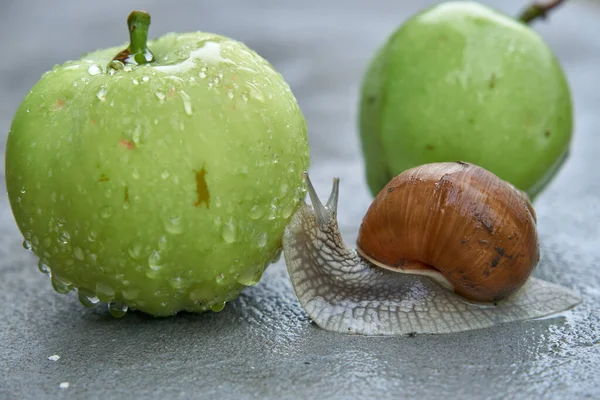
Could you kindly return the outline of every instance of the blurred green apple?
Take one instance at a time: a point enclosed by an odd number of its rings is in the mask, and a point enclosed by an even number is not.
[[[568,154],[572,128],[572,107],[569,89],[561,67],[541,37],[526,25],[480,4],[469,2],[447,2],[435,6],[411,18],[396,31],[378,51],[364,78],[360,106],[360,131],[365,160],[368,183],[373,194],[378,193],[392,177],[407,169],[425,163],[460,160],[480,165],[534,197],[548,184]]]
[[[87,54],[80,61],[68,62],[46,73],[24,99],[12,122],[6,150],[6,184],[15,219],[25,239],[24,245],[40,257],[40,269],[50,273],[55,290],[65,293],[76,287],[84,305],[107,302],[114,316],[122,316],[128,307],[158,316],[172,315],[178,311],[220,310],[246,286],[257,283],[265,267],[279,254],[284,227],[305,192],[301,174],[310,164],[305,120],[287,83],[269,63],[240,42],[211,33],[169,34],[146,44],[149,15],[136,11],[128,18],[131,40],[129,49],[112,48]]]

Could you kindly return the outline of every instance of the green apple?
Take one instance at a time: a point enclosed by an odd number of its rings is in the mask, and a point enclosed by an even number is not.
[[[142,12],[133,12],[128,20],[132,44],[123,52],[121,47],[92,52],[77,61],[65,63],[44,74],[23,101],[14,118],[6,147],[6,182],[13,213],[25,240],[24,244],[39,256],[41,269],[50,272],[55,290],[64,293],[75,287],[84,305],[107,301],[114,316],[122,315],[128,307],[161,317],[181,311],[220,310],[246,286],[255,284],[268,264],[280,254],[282,234],[287,221],[305,193],[301,172],[308,168],[309,153],[305,120],[287,83],[270,64],[242,43],[215,34],[203,33],[169,34],[146,44],[149,16]]]
[[[569,89],[563,72],[554,55],[540,36],[526,25],[480,4],[469,2],[447,2],[434,6],[411,18],[398,29],[377,52],[366,73],[363,84],[360,105],[360,129],[368,183],[373,194],[378,193],[392,177],[407,169],[425,163],[460,160],[480,165],[534,197],[540,192],[557,171],[568,153],[572,128],[572,107]]]

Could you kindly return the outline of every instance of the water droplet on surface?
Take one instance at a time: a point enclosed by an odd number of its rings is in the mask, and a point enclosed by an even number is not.
[[[60,357],[59,355],[51,355],[53,356],[49,356],[48,359],[50,361],[57,361],[61,358]]]
[[[166,94],[160,91],[156,91],[155,94],[159,101],[163,102],[165,100],[166,96]]]
[[[136,79],[132,79],[132,83],[135,85],[138,85],[139,83],[140,82]]]
[[[143,82],[148,82],[150,78],[147,76],[143,76],[142,79]]]
[[[105,87],[101,87],[99,91],[98,91],[96,95],[99,100],[101,101],[105,101],[108,91],[109,90]]]
[[[100,301],[107,303],[114,299],[115,293],[113,288],[109,285],[108,284],[99,282],[96,286],[96,294]]]
[[[84,289],[78,289],[78,298],[81,304],[86,307],[94,307],[100,301],[94,292]]]
[[[31,250],[32,245],[31,244],[28,240],[24,240],[22,243],[23,248],[27,250]]]
[[[69,382],[62,382],[59,384],[59,388],[61,389],[65,389],[69,388],[70,385]]]
[[[222,273],[221,273],[217,275],[215,281],[216,279],[217,284],[223,284],[225,279],[225,275]]]
[[[56,292],[61,294],[65,294],[69,292],[73,289],[73,284],[69,281],[67,279],[61,278],[58,274],[54,273],[53,273],[51,277],[51,280],[52,286]]]
[[[91,231],[88,235],[88,241],[91,242],[95,242],[97,237],[97,234],[93,231]]]
[[[148,267],[154,271],[158,271],[163,267],[160,263],[161,258],[161,254],[158,251],[154,251],[149,255],[148,260]]]
[[[137,168],[133,168],[132,171],[132,176],[134,179],[138,179],[140,178],[140,174],[138,169]]]
[[[92,64],[88,69],[87,71],[90,76],[94,76],[99,74],[102,73],[102,69],[101,69],[100,65],[96,64]]]
[[[42,273],[48,275],[50,275],[51,271],[48,265],[47,266],[44,262],[40,261],[38,264],[38,270]]]
[[[247,102],[248,100],[248,95],[244,93],[242,93],[241,98],[245,101]]]
[[[119,301],[112,301],[108,304],[108,308],[109,312],[113,317],[118,318],[125,316],[128,310],[128,305]]]
[[[258,205],[254,205],[251,209],[249,215],[251,219],[256,220],[260,218],[263,214],[263,209],[259,206]]]
[[[258,272],[255,268],[250,268],[250,269],[241,274],[238,278],[237,281],[239,283],[246,286],[253,286],[257,284],[260,278],[260,274]]]
[[[233,91],[229,90],[227,94],[230,99],[233,99],[234,97]]]
[[[214,201],[217,208],[221,207],[222,203],[220,197],[221,196],[216,196]]]
[[[74,257],[78,260],[82,261],[85,259],[85,255],[82,249],[78,247],[75,247],[73,250]]]
[[[264,232],[260,234],[258,238],[258,246],[261,247],[265,247],[267,240],[267,233]]]
[[[204,72],[206,71],[201,71],[198,75],[201,79],[205,79],[207,76],[208,75]]]
[[[161,173],[161,178],[164,180],[169,178],[170,174],[169,171],[165,170]]]
[[[210,306],[210,309],[214,312],[219,312],[223,310],[225,308],[226,304],[227,303],[223,302],[221,303],[217,303]]]
[[[227,243],[232,243],[235,241],[236,237],[236,228],[234,223],[232,219],[231,218],[228,222],[223,225],[222,234],[223,240]]]
[[[101,218],[106,219],[107,219],[111,218],[114,212],[114,210],[112,206],[106,206],[101,209],[100,214]]]
[[[137,298],[140,292],[140,289],[133,287],[128,287],[130,288],[123,289],[122,292],[122,296],[127,300],[133,300]]]
[[[179,216],[171,216],[164,219],[164,226],[166,231],[171,234],[181,234],[183,231],[183,226],[181,222],[181,217]]]

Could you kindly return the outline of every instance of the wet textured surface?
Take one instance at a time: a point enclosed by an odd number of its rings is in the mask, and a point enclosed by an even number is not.
[[[535,276],[573,288],[581,293],[583,303],[560,318],[515,323],[482,330],[437,336],[395,337],[363,337],[332,334],[314,326],[296,301],[283,262],[270,266],[259,284],[247,290],[221,312],[201,315],[181,314],[173,318],[157,319],[133,312],[121,319],[112,318],[105,307],[83,309],[74,293],[64,296],[54,292],[46,276],[37,271],[37,260],[23,249],[5,195],[0,200],[0,398],[316,398],[390,398],[407,397],[436,398],[450,396],[466,398],[599,398],[598,386],[600,327],[600,167],[598,69],[600,62],[600,3],[591,1],[573,1],[551,17],[550,22],[536,25],[563,64],[573,89],[576,129],[571,156],[551,186],[535,201],[543,255]],[[206,30],[238,38],[269,60],[287,78],[308,120],[312,158],[311,177],[321,197],[328,193],[333,175],[341,176],[339,218],[346,241],[352,243],[362,216],[370,202],[360,158],[356,128],[357,89],[367,61],[393,28],[425,2],[374,1],[368,7],[364,1],[299,2],[231,1],[216,3],[181,1],[177,7],[158,0],[145,2],[122,1],[84,2],[65,0],[60,7],[46,2],[3,0],[0,4],[0,33],[5,39],[0,46],[5,57],[0,58],[0,130],[5,136],[20,100],[46,69],[94,49],[120,44],[126,40],[125,15],[134,8],[144,7],[153,14],[152,38],[168,31]],[[526,2],[495,2],[503,10],[514,15]]]

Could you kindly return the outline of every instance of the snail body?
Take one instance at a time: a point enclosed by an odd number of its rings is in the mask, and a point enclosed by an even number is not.
[[[540,259],[534,210],[525,194],[482,168],[467,163],[434,163],[411,169],[394,178],[375,199],[362,222],[355,250],[345,246],[336,221],[339,181],[334,179],[333,189],[325,206],[321,203],[306,173],[305,178],[313,208],[305,203],[296,211],[286,229],[283,240],[284,255],[294,290],[301,304],[315,323],[326,330],[348,333],[375,335],[393,335],[413,333],[447,333],[488,327],[501,323],[541,317],[569,309],[580,302],[576,294],[562,286],[529,277]]]

